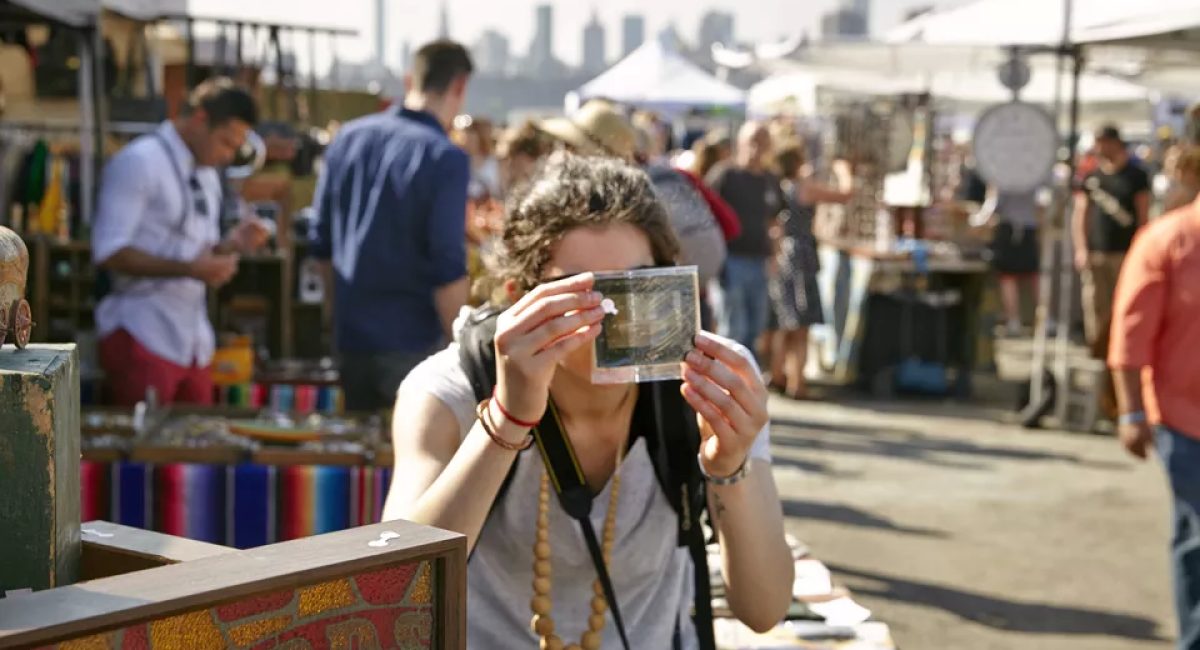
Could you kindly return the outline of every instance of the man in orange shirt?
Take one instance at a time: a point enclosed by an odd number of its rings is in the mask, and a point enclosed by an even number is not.
[[[1108,364],[1112,368],[1120,410],[1120,441],[1131,454],[1144,459],[1151,448],[1156,447],[1167,471],[1174,498],[1175,530],[1172,549],[1176,604],[1180,625],[1179,648],[1200,648],[1200,200],[1168,214],[1147,227],[1136,237],[1120,275],[1115,300]]]

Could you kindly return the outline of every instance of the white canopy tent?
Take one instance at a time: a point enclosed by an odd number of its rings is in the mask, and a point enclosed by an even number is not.
[[[83,26],[93,23],[100,10],[109,10],[134,19],[151,20],[161,16],[183,14],[187,8],[187,0],[8,0],[14,4],[22,6],[36,14],[49,18],[61,23],[74,26]]]
[[[745,92],[720,80],[689,61],[660,39],[651,39],[605,72],[581,87],[577,92],[579,100],[602,98],[638,107],[669,113],[678,113],[693,108],[720,108],[740,111],[745,105]]]
[[[1056,45],[1063,40],[1065,13],[1063,0],[977,0],[970,3],[922,16],[900,25],[888,33],[884,40],[893,43],[921,43],[939,45],[1001,46],[1024,45]],[[1070,40],[1075,43],[1093,43],[1119,41],[1146,41],[1158,38],[1169,38],[1170,34],[1200,28],[1200,5],[1193,0],[1074,0]]]
[[[1196,72],[1200,59],[1200,4],[1193,0],[1073,0],[1071,43],[1086,45],[1088,69],[1119,77],[1163,93],[1200,94],[1200,73]],[[955,65],[960,58],[1002,57],[1004,47],[1015,46],[1049,48],[1061,43],[1064,30],[1065,0],[978,0],[968,4],[922,16],[899,26],[886,35],[885,42],[903,52],[917,46],[923,62],[936,66]],[[914,64],[912,52],[904,63]],[[939,50],[942,54],[942,63],[937,60]]]
[[[988,106],[1010,100],[1012,94],[1000,84],[993,69],[985,67],[973,71],[959,70],[920,75],[910,74],[901,75],[827,66],[794,65],[751,87],[748,96],[748,111],[753,114],[767,114],[783,111],[812,115],[818,113],[822,95],[881,96],[914,93],[928,93],[944,108],[964,114],[974,114]],[[1112,120],[1126,122],[1145,121],[1149,115],[1151,92],[1143,87],[1102,75],[1086,74],[1081,78],[1080,93],[1083,120],[1088,123]],[[1060,82],[1061,97],[1069,96],[1071,79],[1064,77],[1060,79],[1051,65],[1033,67],[1030,84],[1020,93],[1022,100],[1051,107],[1055,100],[1055,81]]]

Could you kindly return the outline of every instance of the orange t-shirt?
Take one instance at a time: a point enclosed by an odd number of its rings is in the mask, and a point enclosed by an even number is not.
[[[1192,204],[1167,214],[1140,231],[1125,260],[1115,295],[1108,365],[1115,369],[1142,369],[1145,408],[1151,421],[1200,439],[1200,199]]]

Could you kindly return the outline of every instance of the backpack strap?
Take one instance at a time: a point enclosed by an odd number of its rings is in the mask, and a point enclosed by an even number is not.
[[[706,486],[696,461],[700,438],[695,413],[681,397],[679,380],[642,384],[642,395],[650,399],[639,399],[639,407],[645,402],[646,410],[635,416],[635,422],[655,432],[647,438],[654,466],[665,495],[678,515],[677,544],[687,547],[692,560],[694,576],[694,600],[692,620],[701,650],[715,650],[711,588],[702,518],[707,511]]]
[[[474,310],[469,314],[465,325],[458,333],[460,364],[468,376],[477,402],[490,397],[496,382],[496,373],[494,340],[499,309],[490,305],[485,305]]]
[[[458,333],[460,364],[470,381],[477,403],[491,396],[496,383],[496,370],[494,341],[497,318],[501,312],[500,308],[486,304],[470,312],[463,328]],[[514,462],[499,488],[492,507],[504,497],[516,473],[517,463]]]

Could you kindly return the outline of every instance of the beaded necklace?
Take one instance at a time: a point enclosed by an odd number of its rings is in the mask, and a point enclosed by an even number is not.
[[[540,650],[600,650],[608,605],[599,579],[593,582],[592,613],[589,617],[588,628],[577,644],[566,645],[556,633],[554,621],[551,616],[552,604],[551,560],[552,556],[549,535],[550,485],[549,471],[544,471],[541,479],[536,539],[534,550],[534,569],[531,629],[540,637]],[[620,487],[620,469],[624,445],[618,449],[617,463],[612,477],[609,504],[602,535],[602,551],[606,565],[610,565],[611,553],[615,538],[616,512]]]

